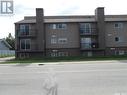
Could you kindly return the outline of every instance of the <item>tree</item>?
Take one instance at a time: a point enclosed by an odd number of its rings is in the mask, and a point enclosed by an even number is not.
[[[15,50],[15,39],[11,34],[10,32],[8,36],[8,37],[5,38],[5,39],[12,48],[11,49],[11,50]]]

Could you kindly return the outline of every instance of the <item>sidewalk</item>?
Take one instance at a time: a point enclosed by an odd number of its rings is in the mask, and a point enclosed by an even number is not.
[[[8,60],[14,59],[16,57],[7,57],[3,58],[0,58],[0,63],[3,62],[7,61]]]

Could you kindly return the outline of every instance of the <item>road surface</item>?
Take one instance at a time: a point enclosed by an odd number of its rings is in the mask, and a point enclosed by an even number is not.
[[[21,64],[15,65],[0,65],[0,95],[127,95],[127,65],[126,61],[117,61],[113,62],[109,61],[111,62],[99,62],[90,63],[90,62],[83,64],[77,63],[79,64],[60,64],[50,65],[52,64],[47,65],[29,64],[19,65]]]

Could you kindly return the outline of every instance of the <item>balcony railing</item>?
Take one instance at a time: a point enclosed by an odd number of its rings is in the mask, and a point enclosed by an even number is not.
[[[96,28],[82,28],[84,29],[80,29],[80,35],[97,35],[98,34]]]
[[[91,49],[98,48],[98,43],[81,43],[81,49]]]
[[[21,32],[20,30],[16,31],[18,32],[18,37],[35,37],[37,33],[35,29],[29,29],[29,31],[24,32],[26,31]]]

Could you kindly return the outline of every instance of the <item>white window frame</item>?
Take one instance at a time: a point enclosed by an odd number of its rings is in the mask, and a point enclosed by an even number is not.
[[[88,51],[90,52],[87,52],[87,56],[90,57],[92,57],[93,54],[92,51]]]
[[[57,38],[51,38],[51,44],[57,44]]]
[[[118,41],[115,40],[115,42],[123,42],[123,38],[121,37],[117,37],[118,39]],[[116,40],[116,37],[115,38]]]
[[[57,39],[56,35],[52,35],[51,38],[51,44],[57,44]]]
[[[25,25],[24,24],[21,24],[19,27],[20,27],[20,30],[25,30]],[[21,31],[20,31],[21,32]]]
[[[58,55],[58,50],[52,50],[52,52],[50,54],[51,57],[57,57]]]
[[[58,41],[59,44],[67,44],[67,40],[68,42],[67,38],[59,38]]]
[[[67,24],[63,23],[60,23],[56,24],[50,24],[51,29],[67,29]]]
[[[125,53],[125,51],[123,50],[119,50],[119,55],[124,55]]]
[[[68,56],[68,52],[64,52],[60,51],[59,53],[58,51],[58,56]]]
[[[20,42],[20,50],[27,50],[31,50],[31,40],[29,39],[21,39]],[[21,42],[24,40],[25,41],[24,45],[25,43],[25,49],[22,49]],[[28,49],[26,47],[26,42],[29,41],[30,43],[30,48]]]
[[[123,23],[119,22],[114,24],[114,28],[118,29],[119,28],[123,28]],[[117,24],[117,28],[116,26]]]
[[[80,23],[80,29],[85,31],[83,32],[85,33],[91,33],[92,32],[91,27],[91,23]],[[89,32],[86,30],[89,29]]]

